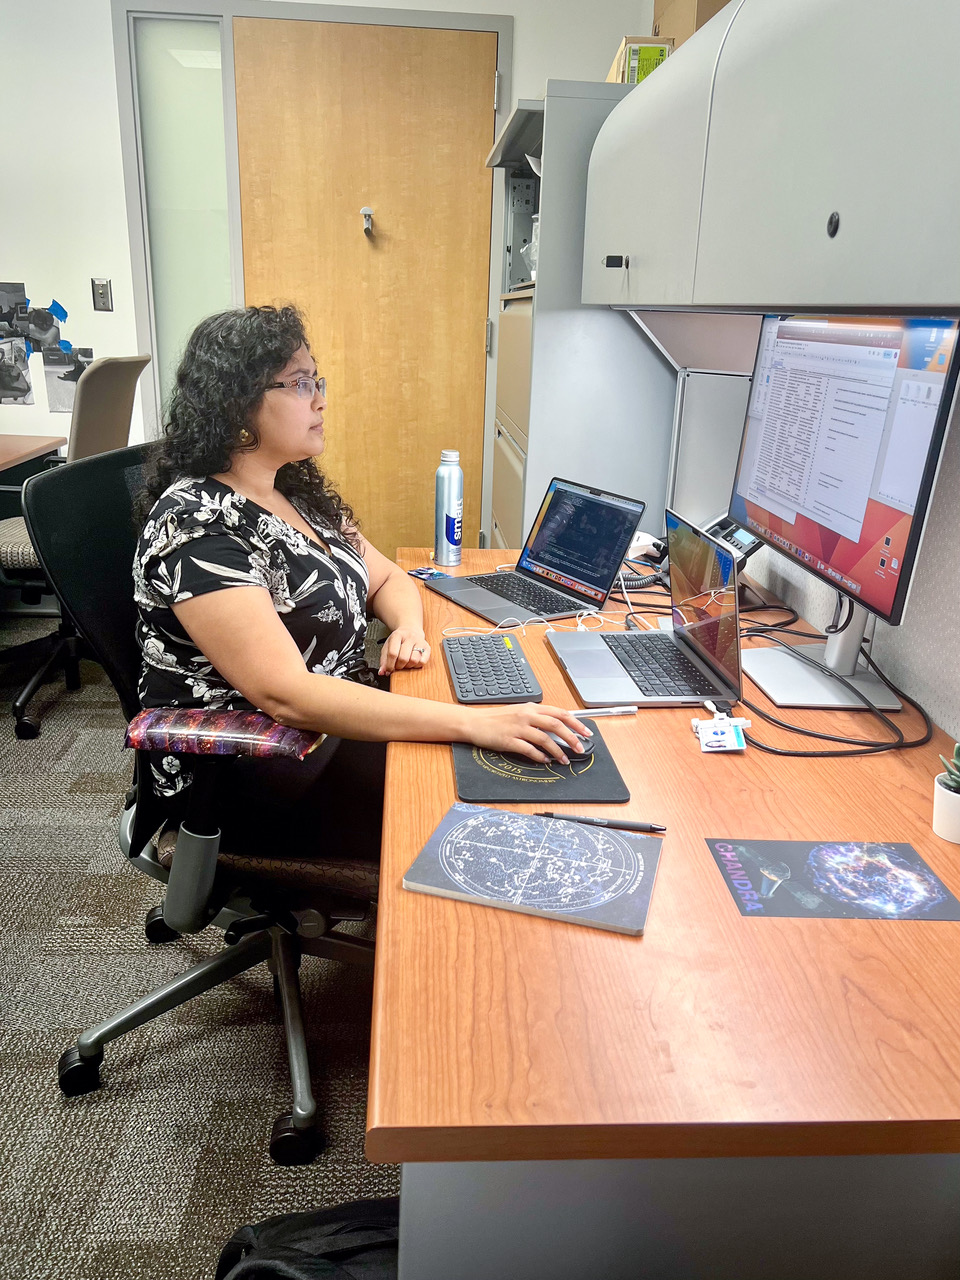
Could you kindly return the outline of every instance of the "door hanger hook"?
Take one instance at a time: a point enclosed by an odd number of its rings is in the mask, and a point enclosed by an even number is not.
[[[360,212],[364,222],[363,231],[366,237],[373,237],[373,228],[372,224],[373,216],[373,209],[365,205]]]

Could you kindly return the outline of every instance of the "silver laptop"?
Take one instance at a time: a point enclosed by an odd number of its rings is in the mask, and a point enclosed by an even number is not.
[[[645,503],[554,477],[549,486],[515,568],[507,572],[425,580],[424,585],[496,625],[523,622],[533,619],[553,620],[602,607],[614,583],[645,508]]]
[[[708,699],[735,702],[742,696],[736,562],[733,551],[667,509],[666,517],[673,629],[664,631],[630,631],[623,633],[560,631],[547,633],[547,641],[585,707],[634,704],[645,707],[697,705]]]

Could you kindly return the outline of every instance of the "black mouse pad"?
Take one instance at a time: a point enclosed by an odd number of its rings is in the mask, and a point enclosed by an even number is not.
[[[629,802],[630,794],[599,731],[594,724],[593,753],[587,758],[571,758],[571,764],[565,767],[555,760],[540,765],[522,756],[506,755],[467,744],[452,744],[458,799],[477,803],[502,802],[550,805],[556,802],[572,802],[609,804]]]

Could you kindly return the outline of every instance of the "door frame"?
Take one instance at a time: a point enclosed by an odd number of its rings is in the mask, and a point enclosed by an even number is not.
[[[227,176],[227,207],[233,305],[242,306],[244,295],[240,200],[240,181],[232,20],[236,17],[494,32],[498,35],[493,137],[498,136],[508,116],[512,99],[513,17],[504,15],[397,9],[272,0],[152,0],[136,5],[127,0],[111,0],[122,156],[137,335],[140,350],[156,351],[152,284],[150,272],[149,235],[141,151],[133,31],[136,18],[175,18],[217,21],[220,26],[222,87]],[[499,303],[503,238],[503,170],[493,170],[488,318],[496,315]],[[493,426],[495,390],[495,362],[492,349],[488,350],[484,424],[484,474],[482,487],[481,532],[489,537],[490,442]],[[157,438],[160,425],[160,394],[156,360],[150,378],[141,380],[146,438]]]

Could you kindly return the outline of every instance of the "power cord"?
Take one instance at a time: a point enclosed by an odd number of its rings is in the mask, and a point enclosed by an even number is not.
[[[854,600],[837,590],[834,616],[831,624],[825,627],[825,633],[829,635],[839,634],[846,630],[854,616]]]
[[[930,741],[933,731],[932,721],[924,708],[895,685],[882,671],[868,652],[861,647],[861,656],[887,687],[903,701],[916,709],[924,721],[925,732],[917,739],[907,740],[898,726],[847,679],[830,670],[822,663],[802,653],[799,647],[792,646],[770,634],[771,627],[760,629],[751,628],[742,635],[764,634],[775,643],[788,650],[793,656],[837,680],[874,715],[893,736],[892,740],[873,740],[835,735],[794,725],[780,719],[745,698],[740,700],[753,714],[786,731],[807,737],[852,746],[854,750],[796,750],[778,747],[762,742],[748,733],[743,734],[747,742],[766,753],[796,758],[822,758],[881,754],[887,751],[919,747]],[[783,626],[782,632],[811,638],[809,633],[792,631]]]

